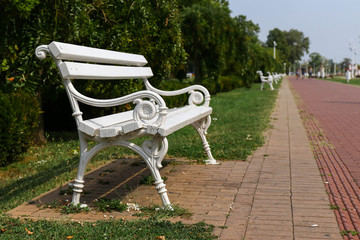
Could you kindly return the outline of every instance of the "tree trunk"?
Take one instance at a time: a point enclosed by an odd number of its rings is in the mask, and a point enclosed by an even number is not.
[[[196,56],[195,55],[194,64],[195,81],[195,82],[199,84],[201,84],[203,76],[201,65],[201,62],[200,57]]]
[[[42,110],[42,103],[41,90],[39,90],[36,97],[39,104],[40,111],[39,116],[39,123],[37,128],[34,132],[34,140],[35,144],[40,145],[46,144],[47,141],[45,137],[44,122],[44,114]]]

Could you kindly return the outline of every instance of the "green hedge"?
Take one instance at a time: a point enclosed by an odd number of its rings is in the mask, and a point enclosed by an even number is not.
[[[32,140],[34,133],[38,126],[39,112],[39,107],[35,97],[29,95],[29,94],[22,92],[9,93],[7,94],[0,91],[0,157],[0,166],[3,166],[18,159],[22,152],[26,151]]]

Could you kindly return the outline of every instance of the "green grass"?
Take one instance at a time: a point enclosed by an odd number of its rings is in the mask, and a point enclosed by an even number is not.
[[[127,205],[118,200],[114,199],[110,199],[103,198],[99,199],[98,199],[94,204],[97,208],[98,211],[107,212],[115,211],[122,212],[126,210],[127,210]]]
[[[114,220],[91,222],[79,222],[47,221],[37,221],[13,219],[0,215],[0,237],[2,240],[45,239],[120,239],[124,240],[129,239],[147,239],[152,240],[164,236],[166,240],[173,239],[217,239],[212,234],[213,227],[202,222],[192,225],[186,225],[180,222],[172,223],[168,220],[148,219],[144,219],[131,221],[119,220]]]
[[[268,86],[261,92],[259,84],[255,84],[252,88],[248,89],[244,88],[234,90],[230,92],[220,93],[211,99],[210,105],[213,109],[212,118],[212,122],[208,130],[207,139],[210,145],[214,158],[220,160],[244,160],[258,147],[263,145],[264,141],[263,132],[269,127],[270,115],[274,106],[277,93],[277,91],[270,91]],[[169,136],[169,149],[168,154],[174,156],[200,160],[205,159],[206,155],[204,154],[200,138],[194,129],[190,126],[180,130]],[[279,87],[278,83],[275,87]]]
[[[156,219],[165,218],[177,217],[179,216],[187,218],[193,215],[189,210],[185,209],[178,205],[172,205],[173,209],[173,211],[169,211],[161,206],[153,205],[154,206],[142,207],[140,208],[140,212],[134,213],[134,216],[147,217],[151,217]]]
[[[347,81],[345,77],[337,77],[339,76],[332,78],[328,78],[324,79],[324,80],[340,83],[354,85],[360,86],[360,78],[355,78],[350,80],[348,84]]]
[[[13,208],[26,201],[28,201],[37,196],[56,187],[60,186],[66,182],[75,178],[77,169],[79,156],[78,151],[78,140],[75,140],[76,135],[70,135],[66,134],[65,138],[49,137],[48,143],[43,146],[32,146],[25,155],[22,161],[13,163],[5,167],[0,168],[0,213]],[[90,163],[87,169],[92,169],[105,164],[117,157],[122,157],[121,151],[112,148],[97,155]]]
[[[159,236],[166,236],[166,239],[212,239],[211,232],[213,227],[201,223],[189,226],[179,223],[172,224],[167,221],[156,219],[129,221],[108,221],[98,222],[93,225],[89,223],[78,224],[69,222],[41,221],[34,222],[26,220],[11,219],[1,214],[43,193],[60,186],[76,177],[76,170],[78,165],[79,151],[79,145],[76,133],[49,133],[47,137],[48,143],[43,146],[32,146],[24,155],[22,161],[16,162],[0,169],[0,239],[64,239],[69,236],[74,236],[74,239],[105,239],[105,235],[110,239],[154,239]],[[277,91],[270,91],[267,85],[264,91],[260,91],[260,85],[256,84],[250,89],[244,88],[221,94],[212,97],[211,105],[213,108],[212,121],[207,137],[214,157],[219,160],[245,160],[247,156],[264,143],[263,133],[269,127],[270,115],[275,104]],[[193,127],[187,127],[176,132],[169,137],[169,157],[181,157],[191,159],[202,160],[206,158],[200,138]],[[109,148],[99,153],[88,165],[87,170],[96,168],[110,162],[114,159],[133,156],[135,154],[122,148]],[[145,216],[154,216],[163,212],[153,213],[150,208]],[[136,143],[141,143],[138,139]]]
[[[155,179],[154,179],[153,175],[148,175],[150,176],[145,176],[140,179],[139,182],[140,185],[145,185],[150,186],[154,184],[155,183]],[[162,179],[165,183],[167,179],[167,178],[165,175],[163,178],[162,176]]]

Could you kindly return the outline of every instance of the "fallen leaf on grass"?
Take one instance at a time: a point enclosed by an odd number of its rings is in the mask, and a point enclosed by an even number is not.
[[[24,229],[26,230],[28,235],[32,235],[34,233],[30,231],[26,228]]]

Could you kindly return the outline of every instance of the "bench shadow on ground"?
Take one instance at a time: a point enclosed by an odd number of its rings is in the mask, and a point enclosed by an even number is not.
[[[81,203],[85,203],[90,205],[97,199],[103,198],[110,199],[122,199],[141,185],[141,181],[152,174],[151,173],[144,161],[140,159],[118,159],[108,164],[85,175],[84,191],[80,199]],[[68,183],[42,195],[30,202],[32,204],[39,205],[48,204],[56,202],[62,204],[71,202],[72,196],[71,188]],[[164,166],[172,161],[173,160],[167,160]]]

